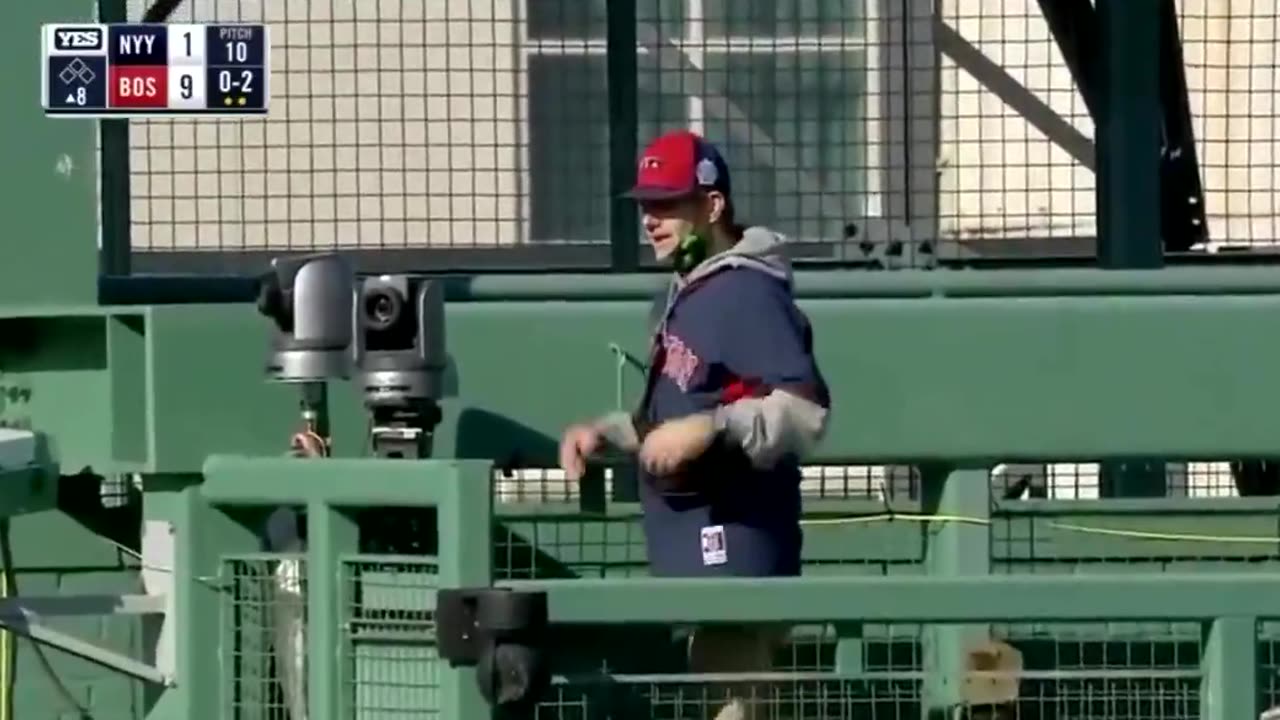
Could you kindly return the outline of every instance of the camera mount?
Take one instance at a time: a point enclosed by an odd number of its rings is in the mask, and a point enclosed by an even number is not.
[[[352,369],[351,350],[355,274],[346,259],[337,254],[317,254],[272,260],[272,271],[260,278],[257,305],[259,312],[273,321],[274,329],[266,371],[270,381],[301,385],[301,413],[305,429],[293,436],[293,449],[307,455],[328,455],[329,427],[327,407],[327,380],[349,378]]]
[[[355,333],[357,378],[371,417],[370,441],[375,456],[398,458],[424,458],[430,455],[432,433],[442,417],[438,403],[442,393],[443,374],[446,370],[444,292],[441,280],[415,275],[384,275],[362,279],[360,284]]]

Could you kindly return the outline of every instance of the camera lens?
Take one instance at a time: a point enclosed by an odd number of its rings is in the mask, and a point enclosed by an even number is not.
[[[398,322],[402,313],[404,301],[400,294],[392,289],[383,288],[369,290],[365,296],[364,306],[366,322],[371,330],[381,331],[389,329]]]

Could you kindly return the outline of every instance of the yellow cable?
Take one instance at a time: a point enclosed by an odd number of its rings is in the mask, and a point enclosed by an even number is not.
[[[1144,539],[1185,542],[1220,543],[1262,543],[1275,544],[1280,543],[1280,536],[1212,535],[1189,533],[1172,533],[1088,526],[1049,520],[1048,525],[1053,528],[1083,533]],[[956,515],[931,515],[915,513],[883,513],[875,515],[831,518],[817,518],[802,520],[802,525],[848,525],[898,521],[932,523],[954,523],[990,526],[993,521],[989,519]]]
[[[12,634],[7,630],[0,630],[0,720],[11,720],[11,703],[10,692],[13,669],[11,662]],[[7,579],[7,573],[0,572],[0,599],[7,599],[9,594]]]

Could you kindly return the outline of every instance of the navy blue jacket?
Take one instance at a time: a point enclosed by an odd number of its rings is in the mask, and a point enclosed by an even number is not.
[[[814,359],[811,327],[793,300],[789,266],[779,252],[781,238],[765,228],[749,228],[734,249],[710,259],[684,277],[675,279],[655,333],[645,397],[633,420],[640,441],[647,430],[663,422],[696,413],[711,413],[720,434],[705,455],[670,477],[653,477],[641,471],[640,486],[648,553],[653,574],[663,576],[771,576],[799,574],[801,547],[800,456],[822,435],[830,402],[827,388]]]

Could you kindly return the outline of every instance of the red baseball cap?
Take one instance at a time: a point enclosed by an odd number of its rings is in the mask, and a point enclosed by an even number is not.
[[[654,140],[641,152],[635,185],[626,195],[639,200],[662,200],[683,198],[701,190],[716,190],[728,197],[730,193],[730,181],[728,167],[717,148],[697,134],[686,129],[665,133]]]

